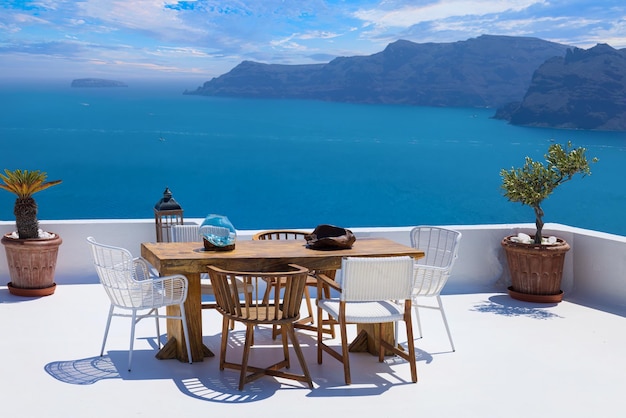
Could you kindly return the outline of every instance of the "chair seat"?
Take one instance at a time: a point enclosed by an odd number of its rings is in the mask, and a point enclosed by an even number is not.
[[[404,309],[403,305],[388,301],[373,301],[369,302],[346,302],[346,322],[365,323],[375,323],[394,322],[403,320],[404,316]],[[318,300],[318,306],[335,318],[339,318],[340,307],[340,303],[339,299],[326,299],[322,300]]]
[[[284,322],[294,322],[294,317],[286,318],[282,309],[275,309],[271,303],[270,305],[261,305],[247,308],[244,316],[234,316],[222,311],[221,313],[231,319],[244,323],[262,324],[273,323],[280,324]]]
[[[136,309],[149,309],[158,308],[170,305],[180,304],[185,301],[177,294],[171,294],[166,291],[165,292],[160,289],[155,289],[147,288],[142,291],[133,295],[128,299],[129,305]],[[126,310],[131,308],[122,308]]]

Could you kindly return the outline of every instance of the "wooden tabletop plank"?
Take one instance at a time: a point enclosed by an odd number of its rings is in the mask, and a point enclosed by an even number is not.
[[[341,268],[341,258],[347,256],[355,256],[382,257],[406,255],[416,258],[424,257],[424,252],[388,239],[380,238],[363,238],[356,241],[351,249],[326,251],[307,249],[305,241],[293,240],[273,240],[265,241],[245,240],[237,242],[234,251],[205,251],[201,243],[195,242],[173,243],[141,243],[141,255],[156,268],[162,274],[205,272],[208,264],[228,269],[248,271],[255,270],[272,270],[290,263],[298,264],[313,270],[331,270]]]

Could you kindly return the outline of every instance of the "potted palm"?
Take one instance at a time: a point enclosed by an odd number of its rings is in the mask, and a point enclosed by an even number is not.
[[[58,249],[62,242],[61,238],[56,234],[40,230],[37,218],[37,204],[33,197],[35,193],[61,183],[61,180],[46,181],[47,174],[38,170],[34,171],[5,169],[4,175],[0,173],[0,188],[18,195],[14,207],[17,231],[3,236],[1,241],[5,248],[11,281],[8,285],[9,291],[13,294],[20,296],[46,296],[54,293],[56,286],[54,279]]]
[[[534,211],[536,231],[533,236],[524,234],[506,237],[500,242],[505,251],[511,277],[511,285],[508,290],[510,296],[519,300],[534,302],[559,303],[562,299],[561,284],[565,255],[570,248],[569,244],[560,237],[543,237],[543,215],[542,202],[551,195],[558,186],[570,180],[577,174],[584,176],[591,174],[589,161],[586,156],[586,149],[581,147],[573,148],[570,141],[566,147],[556,144],[551,144],[543,162],[534,161],[530,157],[526,157],[524,165],[520,168],[502,169],[500,173],[502,180],[502,187],[504,195],[508,200],[532,207]],[[591,162],[596,162],[598,158],[593,158]]]

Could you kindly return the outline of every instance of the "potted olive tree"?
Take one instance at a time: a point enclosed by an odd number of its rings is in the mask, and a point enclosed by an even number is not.
[[[511,285],[508,289],[510,296],[516,299],[533,302],[559,303],[562,299],[561,284],[565,255],[570,248],[569,244],[560,237],[543,237],[544,214],[541,204],[558,186],[570,180],[577,174],[584,176],[591,174],[589,161],[586,156],[586,149],[581,147],[573,148],[570,141],[565,148],[558,144],[551,144],[543,162],[534,161],[528,156],[522,168],[501,169],[503,195],[510,201],[529,206],[534,209],[536,230],[533,236],[522,234],[505,237],[501,243],[505,251],[511,277]],[[591,162],[596,162],[598,158],[593,158]]]
[[[40,230],[37,218],[37,204],[33,197],[34,193],[44,190],[61,182],[61,180],[46,181],[47,173],[38,171],[18,170],[11,171],[6,168],[4,174],[0,174],[0,188],[18,195],[14,207],[17,231],[4,235],[1,240],[5,249],[11,280],[8,284],[9,291],[13,294],[20,296],[46,296],[54,293],[56,286],[54,279],[58,249],[62,242],[61,238],[56,234]]]

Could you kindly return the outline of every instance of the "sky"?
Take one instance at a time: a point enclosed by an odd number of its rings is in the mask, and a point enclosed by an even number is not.
[[[402,39],[418,43],[463,41],[483,34],[534,37],[587,49],[599,43],[606,43],[617,49],[626,47],[626,2],[594,0],[329,0],[85,0],[81,1],[43,0],[37,1],[1,0],[0,5],[0,81],[15,78],[44,79],[105,78],[118,80],[175,78],[207,81],[229,71],[244,60],[276,64],[302,64],[325,63],[339,56],[370,55],[381,51],[390,43]]]

